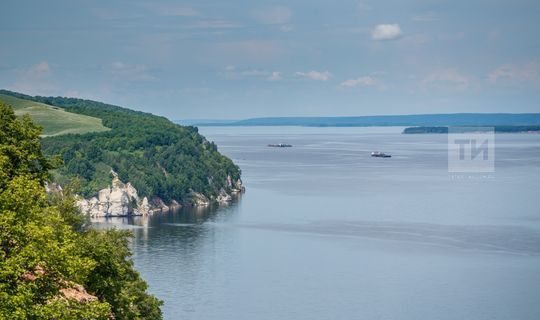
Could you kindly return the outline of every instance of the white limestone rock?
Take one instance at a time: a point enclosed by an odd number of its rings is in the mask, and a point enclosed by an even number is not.
[[[154,211],[151,208],[148,201],[147,197],[144,197],[138,204],[137,208],[135,210],[136,214],[141,215],[149,215],[153,214]]]
[[[134,199],[136,203],[139,203],[139,197],[137,193],[137,190],[132,186],[130,182],[129,182],[125,185],[125,189],[129,198],[132,199]]]
[[[201,193],[195,192],[196,191],[191,190],[187,197],[186,201],[184,202],[188,205],[198,207],[205,207],[210,205],[210,201],[206,196]]]
[[[233,187],[232,178],[230,174],[229,175],[228,173],[226,182],[228,187],[231,188]]]
[[[111,216],[126,216],[129,214],[133,213],[133,209],[131,203],[130,198],[126,189],[118,186],[114,186],[116,187],[111,188],[108,201],[108,209],[107,214]]]
[[[222,188],[220,191],[219,195],[216,197],[216,201],[221,204],[226,204],[233,200],[232,199],[231,195],[230,195]]]
[[[245,192],[245,187],[244,187],[241,179],[238,179],[234,184],[231,191],[234,194],[241,193]]]
[[[135,188],[129,183],[125,184],[121,182],[115,171],[111,170],[111,173],[113,177],[111,186],[103,189],[98,192],[98,196],[90,199],[78,199],[76,203],[82,213],[88,214],[92,217],[109,217],[135,215],[143,215],[152,214],[153,212],[146,197],[141,200],[140,199]]]
[[[157,197],[153,197],[151,203],[152,201],[152,206],[157,210],[162,212],[166,212],[170,209],[161,198]]]

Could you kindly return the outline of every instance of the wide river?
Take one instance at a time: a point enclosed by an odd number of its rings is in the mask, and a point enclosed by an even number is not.
[[[212,210],[182,210],[172,213],[155,215],[149,218],[113,219],[97,223],[133,229],[135,236],[133,243],[135,265],[150,285],[150,291],[166,302],[163,307],[165,319],[288,319],[292,320],[335,319],[491,319],[540,319],[540,134],[497,134],[495,172],[486,174],[455,175],[448,172],[446,135],[402,135],[400,128],[209,127],[199,129],[208,139],[216,142],[220,150],[241,167],[247,191],[236,203]],[[390,152],[393,158],[372,158],[369,153],[375,150]],[[267,143],[291,143],[293,148],[269,148]]]

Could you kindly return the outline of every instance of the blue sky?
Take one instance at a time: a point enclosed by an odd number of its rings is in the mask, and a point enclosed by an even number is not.
[[[328,116],[460,112],[540,112],[540,1],[428,1],[323,1],[319,0],[269,1],[105,1],[75,0],[49,1],[3,0],[0,24],[0,87],[31,94],[73,96],[98,100],[166,116],[172,119],[233,119],[266,116]]]

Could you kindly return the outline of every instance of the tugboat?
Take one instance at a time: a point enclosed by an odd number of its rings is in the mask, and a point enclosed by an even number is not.
[[[390,154],[386,154],[382,152],[378,151],[375,151],[371,153],[371,156],[374,157],[386,158],[390,158],[391,156]]]
[[[266,146],[271,147],[276,147],[281,148],[292,147],[292,145],[290,144],[278,143],[280,144],[269,144]]]

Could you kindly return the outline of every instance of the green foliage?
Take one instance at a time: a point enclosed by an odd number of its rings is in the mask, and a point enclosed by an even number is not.
[[[240,178],[240,170],[232,161],[218,152],[216,145],[200,135],[196,127],[184,127],[173,123],[162,117],[88,100],[57,97],[31,97],[4,91],[4,93],[62,108],[68,112],[100,118],[104,125],[112,129],[106,132],[97,132],[80,135],[70,134],[45,138],[42,142],[44,152],[49,155],[61,155],[65,165],[55,171],[55,178],[61,183],[65,183],[75,177],[79,179],[81,184],[81,193],[85,196],[93,195],[110,183],[109,172],[111,168],[117,172],[121,180],[131,182],[142,196],[157,196],[169,203],[172,199],[182,201],[191,190],[200,192],[211,198],[215,197],[222,188],[229,189],[226,183],[227,174],[235,180]]]
[[[75,320],[85,319],[100,320],[111,320],[111,314],[110,307],[106,304],[96,301],[81,303],[73,300],[59,299],[53,299],[36,311],[35,315],[33,317],[37,319],[52,319]]]
[[[159,309],[161,302],[154,297],[145,293],[147,286],[138,273],[134,270],[132,261],[128,259],[131,255],[127,240],[132,234],[128,231],[111,230],[103,231],[89,230],[85,236],[82,248],[84,256],[90,257],[97,262],[95,270],[91,273],[86,282],[86,286],[100,298],[111,303],[116,319],[157,319],[161,317]]]
[[[40,128],[34,125],[30,117],[26,115],[17,120],[12,109],[8,106],[0,101],[0,164],[2,168],[0,175],[0,190],[4,187],[7,182],[16,176],[25,174],[36,180],[42,185],[49,177],[48,170],[52,168],[51,163],[42,155],[40,141]]]
[[[146,285],[135,270],[129,256],[128,240],[129,234],[115,230],[105,231],[85,230],[84,220],[74,208],[69,192],[63,196],[47,196],[44,189],[51,163],[43,156],[39,142],[39,129],[26,117],[17,120],[11,108],[0,102],[0,319],[111,319],[161,319],[160,301],[146,293]],[[76,300],[62,294],[62,290],[75,288],[77,284],[82,285],[88,293],[99,298],[89,301]]]
[[[18,98],[10,95],[4,94],[0,90],[0,101],[10,105],[14,108],[15,114],[19,116],[27,114],[38,124],[43,127],[42,135],[48,136],[72,133],[81,133],[107,131],[109,129],[103,126],[101,119],[89,116],[67,112],[60,108],[29,100]]]

